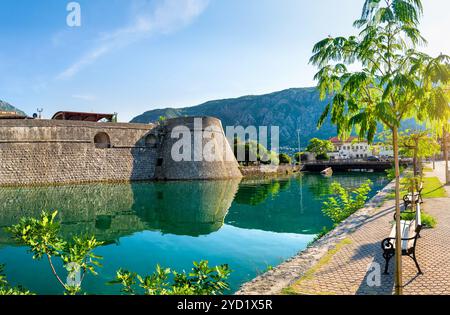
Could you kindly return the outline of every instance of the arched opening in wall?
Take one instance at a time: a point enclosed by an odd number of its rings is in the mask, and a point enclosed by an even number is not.
[[[154,134],[150,134],[146,136],[145,141],[145,146],[151,148],[156,148],[157,146],[157,138]]]
[[[103,149],[110,148],[111,146],[110,138],[108,134],[103,132],[100,132],[96,134],[94,138],[94,143],[96,148]]]

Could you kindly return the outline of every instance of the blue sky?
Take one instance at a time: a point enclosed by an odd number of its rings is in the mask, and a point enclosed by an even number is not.
[[[329,35],[353,35],[352,21],[359,16],[363,0],[106,0],[78,0],[81,7],[81,27],[69,27],[66,23],[68,0],[0,0],[0,98],[31,114],[38,108],[44,108],[44,117],[50,118],[55,111],[68,110],[106,112],[118,112],[120,121],[127,121],[147,110],[164,107],[178,107],[195,105],[208,100],[254,94],[260,94],[293,87],[313,86],[315,69],[308,64],[313,44]],[[450,0],[424,0],[425,12],[421,29],[430,44],[424,50],[431,54],[450,53],[450,41],[447,33],[450,28]]]

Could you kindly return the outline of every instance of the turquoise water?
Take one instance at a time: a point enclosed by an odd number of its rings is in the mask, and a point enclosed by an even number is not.
[[[123,268],[143,274],[151,274],[156,264],[179,270],[190,270],[193,261],[208,260],[211,265],[228,263],[233,271],[230,280],[232,291],[237,290],[241,284],[251,279],[271,266],[275,266],[304,249],[325,226],[330,227],[332,222],[321,213],[321,203],[328,194],[332,181],[337,181],[349,188],[358,186],[368,178],[375,182],[371,196],[387,184],[384,174],[370,173],[336,174],[331,178],[310,174],[282,179],[259,181],[221,181],[85,185],[33,188],[0,188],[0,228],[16,224],[21,216],[38,216],[41,210],[58,209],[62,235],[67,238],[73,235],[84,233],[93,234],[106,244],[96,250],[96,254],[103,256],[103,268],[99,268],[99,275],[86,277],[83,287],[90,294],[118,294],[120,287],[106,285],[115,275],[116,270]],[[11,283],[18,284],[40,294],[60,294],[61,290],[51,274],[46,261],[34,261],[25,248],[15,245],[1,228],[0,235],[0,264],[6,264],[6,272]],[[64,274],[62,266],[58,265],[58,270]]]

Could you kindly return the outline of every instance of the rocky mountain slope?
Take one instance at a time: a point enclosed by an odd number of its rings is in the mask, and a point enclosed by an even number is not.
[[[336,127],[331,124],[329,119],[318,131],[317,123],[326,105],[326,101],[321,101],[317,88],[293,88],[264,95],[254,96],[247,96],[231,99],[216,100],[192,107],[159,109],[148,111],[134,118],[131,122],[142,123],[156,122],[161,115],[170,118],[185,116],[213,116],[221,119],[224,126],[234,126],[241,125],[245,127],[250,125],[257,126],[280,126],[280,146],[298,147],[297,130],[300,130],[301,145],[303,148],[312,137],[327,139],[336,135]],[[415,123],[410,121],[405,124],[409,127]]]
[[[10,104],[4,101],[0,100],[0,112],[17,112],[19,114],[24,115],[26,114],[22,111],[16,108]]]

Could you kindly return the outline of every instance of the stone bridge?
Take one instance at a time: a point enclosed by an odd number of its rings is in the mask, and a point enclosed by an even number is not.
[[[352,170],[371,170],[379,172],[392,168],[393,162],[391,161],[376,161],[354,160],[332,160],[328,161],[315,161],[307,162],[302,165],[302,171],[315,172],[320,172],[330,167],[336,172],[344,172]],[[400,165],[407,167],[410,163],[405,160],[400,161]]]

